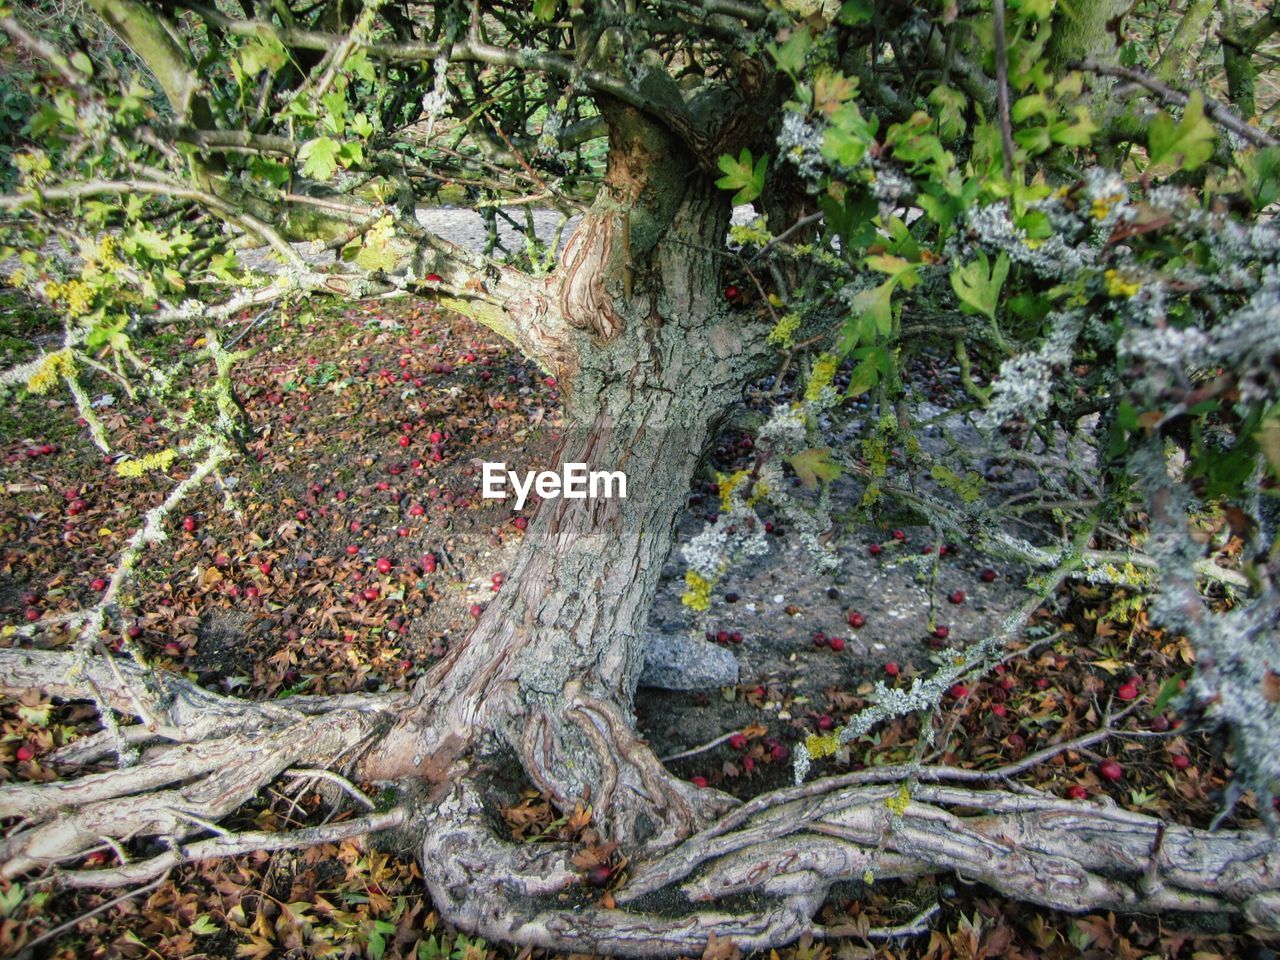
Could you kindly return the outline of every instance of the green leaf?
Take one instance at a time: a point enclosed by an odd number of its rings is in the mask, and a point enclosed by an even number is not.
[[[855,356],[861,355],[862,359],[851,375],[850,382],[845,394],[846,397],[856,397],[875,387],[881,378],[889,375],[892,363],[888,350],[881,346],[870,346],[855,352]]]
[[[341,147],[339,143],[327,137],[321,137],[305,142],[299,150],[298,157],[303,162],[302,173],[316,180],[322,181],[330,179],[337,168],[337,157]]]
[[[552,20],[555,16],[557,5],[557,0],[534,0],[533,9],[534,18],[539,21],[546,22]]]
[[[1186,679],[1186,673],[1179,673],[1168,678],[1161,687],[1153,703],[1152,712],[1159,715],[1181,691],[1180,683]]]
[[[219,929],[209,914],[201,914],[190,925],[188,929],[197,936],[202,936],[211,935],[217,933]]]
[[[875,8],[873,0],[845,0],[838,15],[839,22],[848,26],[857,26],[864,23],[869,23],[874,18]]]
[[[895,283],[890,279],[873,288],[861,290],[854,297],[851,303],[851,315],[871,324],[875,332],[882,336],[886,336],[892,331],[892,293]]]
[[[374,83],[377,78],[375,67],[369,59],[367,53],[363,48],[349,56],[344,65],[346,70],[352,75],[359,79],[369,83]]]
[[[1239,161],[1240,169],[1245,174],[1244,187],[1255,209],[1260,210],[1280,198],[1280,147],[1268,147],[1250,151]]]
[[[774,58],[779,68],[793,77],[799,75],[803,69],[806,56],[811,46],[811,38],[808,31],[802,28],[792,32],[782,44],[767,44],[767,49]]]
[[[239,57],[239,68],[245,76],[251,78],[256,77],[265,70],[273,74],[287,63],[288,55],[282,43],[273,33],[265,33],[254,38],[241,49]]]
[[[1190,95],[1180,120],[1175,123],[1168,113],[1161,111],[1150,123],[1148,153],[1153,172],[1164,175],[1179,170],[1193,171],[1212,157],[1216,135],[1212,126],[1204,116],[1203,96],[1197,91]]]
[[[727,154],[721,156],[718,161],[718,166],[725,175],[716,181],[716,185],[723,189],[738,190],[732,201],[735,205],[749,203],[763,193],[765,173],[768,161],[767,154],[754,161],[749,149],[743,148],[737,160]]]
[[[956,264],[951,272],[951,284],[962,305],[962,310],[967,313],[980,313],[994,321],[996,308],[1002,286],[1009,272],[1009,260],[1006,254],[1000,253],[993,265],[984,252],[979,252],[977,259],[964,265]]]
[[[819,482],[828,483],[839,477],[842,471],[840,466],[830,460],[831,450],[827,448],[811,448],[790,456],[788,460],[805,489],[814,489]]]

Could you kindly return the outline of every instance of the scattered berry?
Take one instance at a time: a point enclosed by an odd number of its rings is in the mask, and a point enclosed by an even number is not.
[[[890,677],[896,677],[900,675],[900,667],[898,663],[892,661],[884,664],[884,672]]]
[[[1098,765],[1098,773],[1105,779],[1114,782],[1119,781],[1123,775],[1123,770],[1120,764],[1116,761],[1112,759],[1107,759]]]
[[[865,616],[860,612],[851,610],[846,617],[850,626],[855,629],[861,629],[865,624]]]

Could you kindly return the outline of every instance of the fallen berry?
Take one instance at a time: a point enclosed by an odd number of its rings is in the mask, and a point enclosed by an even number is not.
[[[857,611],[849,611],[847,618],[849,625],[855,629],[861,629],[865,624],[865,616],[861,613]]]
[[[897,677],[900,673],[900,667],[898,663],[890,661],[884,665],[884,670],[887,675],[891,677]]]
[[[1123,771],[1121,766],[1116,760],[1108,759],[1099,764],[1097,769],[1100,776],[1107,780],[1114,782],[1119,781],[1123,775]]]
[[[844,639],[839,637],[831,637],[828,642],[830,649],[835,652],[840,652],[845,649],[846,643]]]
[[[747,742],[746,737],[740,733],[736,733],[731,736],[728,742],[730,747],[735,750],[740,750],[745,749]]]

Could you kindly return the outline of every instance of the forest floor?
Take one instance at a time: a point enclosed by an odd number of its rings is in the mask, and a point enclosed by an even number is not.
[[[133,638],[157,668],[178,671],[211,688],[251,698],[407,688],[467,630],[496,588],[523,535],[508,505],[480,498],[480,462],[504,460],[520,471],[548,466],[560,425],[557,386],[489,333],[420,301],[364,303],[335,312],[293,312],[240,322],[253,355],[237,367],[237,391],[258,432],[242,457],[176,511],[167,541],[152,548],[104,642]],[[941,627],[953,644],[985,637],[1021,599],[1027,571],[986,562],[965,544],[932,543],[925,518],[887,514],[875,525],[856,522],[856,489],[836,489],[838,571],[821,576],[777,517],[770,555],[731,571],[701,619],[680,604],[684,567],[672,557],[653,616],[654,630],[708,637],[734,651],[742,673],[737,686],[687,692],[639,691],[636,708],[641,731],[678,772],[745,797],[789,781],[791,747],[861,708],[876,679],[901,684],[930,671]],[[1090,731],[1110,712],[1126,711],[1120,729],[1168,734],[1065,751],[1020,777],[1027,786],[1207,825],[1230,773],[1219,742],[1186,732],[1166,701],[1193,658],[1185,641],[1148,624],[1141,602],[1116,591],[1078,585],[1064,590],[1033,617],[1023,642],[1031,651],[953,693],[930,748],[914,718],[888,724],[815,766],[814,775],[929,756],[958,766],[998,765]],[[353,843],[195,864],[40,943],[34,955],[60,957],[368,957],[471,960],[511,954],[451,932],[432,913],[411,855]],[[65,398],[10,391],[0,401],[0,625],[36,624],[91,602],[125,541],[190,464],[129,480],[94,448]],[[1069,916],[1013,904],[950,877],[921,885],[871,884],[829,902],[823,920],[900,924],[929,903],[943,903],[927,934],[894,943],[804,941],[777,954],[783,960],[868,957],[1262,957],[1268,948],[1225,918]],[[58,774],[41,758],[97,727],[92,708],[31,697],[0,702],[0,782],[49,780]],[[117,894],[47,894],[31,882],[0,885],[0,957],[110,901]],[[174,437],[163,411],[147,411],[100,380],[93,385],[120,455],[136,457],[166,449]],[[282,781],[231,824],[272,830],[346,815],[314,789],[289,796]],[[740,425],[722,434],[680,520],[682,538],[692,535],[717,508],[716,473],[750,464],[753,454]],[[49,322],[11,299],[0,305],[0,367],[30,357]],[[531,790],[504,814],[514,836],[532,843],[567,830],[545,799]],[[192,377],[203,373],[196,341],[153,332],[147,348],[190,357]],[[38,634],[41,646],[67,644],[71,636],[54,628]],[[1257,822],[1247,799],[1228,824]],[[1121,764],[1118,780],[1101,775],[1104,758]],[[945,379],[946,370],[924,365],[921,381]],[[1229,563],[1231,539],[1219,536],[1220,555]],[[0,644],[24,642],[9,626]],[[921,395],[945,400],[925,382]]]

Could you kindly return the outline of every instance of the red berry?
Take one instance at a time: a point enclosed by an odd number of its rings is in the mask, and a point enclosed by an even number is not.
[[[708,786],[708,782],[706,778],[702,776],[694,776],[689,780],[692,784],[700,788],[705,788]]]
[[[1004,704],[998,703],[992,706],[991,711],[994,715],[1002,719],[1007,716],[1007,709]]]
[[[34,758],[35,752],[33,748],[27,744],[23,744],[16,749],[16,759],[21,762],[27,762]]]
[[[950,695],[957,699],[961,699],[965,697],[969,694],[969,690],[967,686],[958,682],[950,688]]]
[[[198,528],[198,522],[194,516],[187,516],[182,521],[181,525],[183,530],[187,532],[195,532]]]
[[[469,610],[470,616],[474,619],[478,619],[483,612],[483,607],[479,604],[472,604]]]
[[[896,677],[900,675],[900,667],[898,663],[890,661],[883,666],[886,674],[891,677]]]
[[[948,626],[944,625],[937,625],[934,630],[934,635],[939,639],[945,639],[949,637],[950,631]]]
[[[1075,784],[1068,787],[1065,793],[1066,799],[1077,800],[1082,800],[1088,797],[1087,790],[1080,784]]]
[[[390,572],[392,568],[392,562],[387,558],[383,557],[378,559],[376,562],[376,568],[379,573],[386,574]]]
[[[1162,715],[1156,717],[1151,721],[1150,728],[1153,732],[1167,732],[1170,728],[1170,721],[1166,716]]]
[[[728,743],[731,748],[737,750],[744,750],[747,744],[747,740],[745,736],[739,732],[730,736]]]
[[[877,556],[882,553],[883,547],[878,543],[874,543],[868,546],[868,553],[872,556]]]
[[[865,616],[859,612],[850,610],[848,613],[847,618],[849,625],[855,629],[861,629],[865,624]]]
[[[949,594],[948,599],[952,604],[960,605],[964,603],[966,598],[965,593],[960,590],[956,590]]]
[[[731,643],[740,644],[744,641],[744,635],[738,631],[733,631],[730,636]]]
[[[441,443],[444,439],[443,434],[439,431],[432,431],[428,438],[430,443],[435,444]]]
[[[980,573],[980,577],[983,582],[989,583],[993,582],[998,578],[995,570],[991,568],[984,568]]]
[[[412,516],[421,516],[425,514],[425,507],[420,504],[415,503],[409,507],[409,514]]]
[[[435,555],[429,554],[423,558],[423,562],[422,564],[425,572],[430,573],[435,572],[437,565],[437,561]]]
[[[1191,761],[1185,755],[1175,754],[1171,758],[1171,762],[1174,767],[1179,770],[1185,770],[1190,767]]]
[[[770,755],[774,761],[783,761],[787,759],[789,755],[789,748],[780,743],[774,743],[770,748]]]
[[[379,591],[377,587],[370,587],[365,589],[362,593],[364,599],[371,602],[377,600],[379,595]]]
[[[742,763],[744,772],[749,773],[755,770],[755,758],[748,756],[743,758]]]
[[[591,886],[598,888],[606,887],[612,875],[612,869],[606,865],[600,865],[590,869],[585,876],[586,882]]]
[[[899,529],[895,529],[892,533],[892,538],[900,542],[906,540],[906,534],[903,530]]]
[[[441,283],[442,279],[439,275],[434,273],[429,273],[426,278],[426,282],[431,283]]]
[[[259,569],[262,574],[269,576],[273,568],[273,562],[269,560],[264,560],[258,564]]]
[[[40,619],[41,613],[39,609],[35,607],[27,607],[24,614],[27,621],[34,622]]]
[[[398,441],[400,446],[405,447],[409,446],[411,441],[407,435],[400,436]]]
[[[360,546],[356,544],[349,544],[346,548],[347,554],[351,556],[357,555],[360,551]]]
[[[724,291],[725,299],[732,303],[736,301],[740,296],[741,292],[736,286],[731,284],[725,287]]]
[[[831,637],[828,642],[830,649],[835,652],[840,652],[845,649],[846,643],[844,639],[839,637]]]
[[[1100,776],[1107,780],[1114,782],[1119,781],[1123,775],[1123,771],[1121,765],[1116,761],[1112,759],[1108,759],[1099,764],[1097,769]]]
[[[521,516],[514,518],[513,523],[516,529],[523,531],[527,529],[528,525],[528,518]]]
[[[246,587],[244,591],[245,596],[252,599],[258,597],[259,591],[257,587],[251,584],[250,586]]]
[[[300,522],[304,522],[309,519],[309,515],[308,511],[304,510],[298,510],[296,513],[296,519]]]
[[[183,651],[181,645],[175,642],[169,642],[164,647],[164,652],[167,656],[174,657],[181,656]]]
[[[828,637],[823,633],[819,632],[814,634],[812,639],[815,647],[821,648],[826,646],[828,642]]]
[[[817,723],[817,728],[824,731],[831,730],[834,726],[834,719],[828,715],[824,714],[819,717]]]
[[[1126,683],[1118,688],[1116,692],[1117,697],[1122,700],[1129,701],[1136,699],[1139,693],[1135,686],[1130,683]]]
[[[723,645],[729,643],[732,635],[726,630],[719,630],[716,634],[716,641]]]
[[[102,578],[94,578],[90,585],[92,589],[99,592],[105,590],[108,584],[106,580]]]

